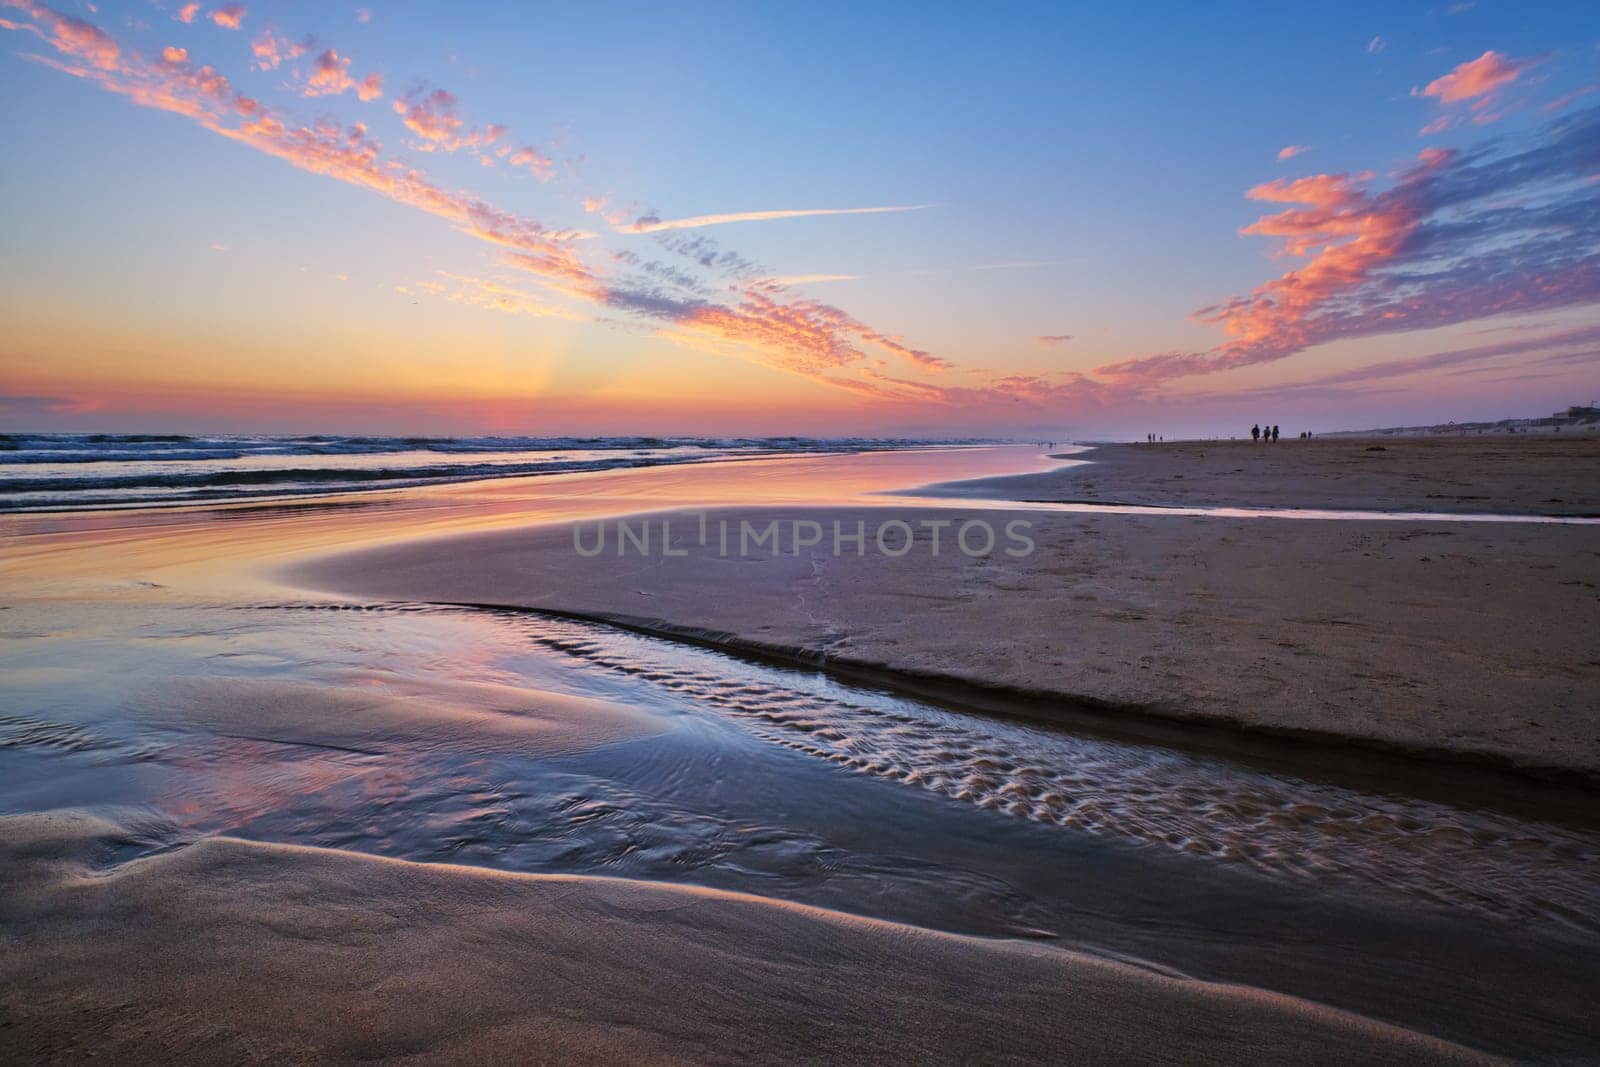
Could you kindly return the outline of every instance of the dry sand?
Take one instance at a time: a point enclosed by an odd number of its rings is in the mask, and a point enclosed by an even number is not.
[[[108,824],[76,815],[42,815],[0,819],[0,913],[7,926],[0,961],[0,1051],[9,1062],[75,1059],[86,1054],[156,1063],[401,1058],[422,1062],[551,1062],[1031,1061],[1297,1063],[1471,1062],[1482,1057],[1427,1037],[1305,1002],[1252,989],[1199,982],[1033,943],[972,939],[729,893],[582,877],[515,875],[217,838],[170,853],[116,865],[131,844]]]

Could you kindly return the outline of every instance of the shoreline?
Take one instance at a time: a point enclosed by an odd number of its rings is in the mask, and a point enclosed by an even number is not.
[[[1314,522],[1067,515],[1035,528],[1041,549],[1013,567],[913,557],[921,579],[892,560],[806,556],[731,562],[691,552],[687,559],[578,560],[564,525],[438,538],[324,557],[286,569],[292,584],[338,595],[535,611],[630,627],[657,636],[829,670],[1002,714],[1183,743],[1190,747],[1267,740],[1305,753],[1365,752],[1592,790],[1600,783],[1600,733],[1584,710],[1600,665],[1583,658],[1581,634],[1600,624],[1600,603],[1591,593],[1600,552],[1579,558],[1594,535],[1584,527],[1503,525],[1444,528],[1423,523]],[[1497,589],[1498,613],[1456,619],[1457,637],[1435,632],[1433,618],[1449,615],[1466,582]],[[797,513],[793,508],[732,508],[707,515],[761,521]],[[866,510],[818,508],[804,517],[853,521]],[[950,510],[905,509],[904,517],[961,514],[955,501]],[[1410,545],[1448,544],[1450,559]],[[1316,568],[1328,569],[1337,590],[1323,590]],[[982,512],[1001,521],[1027,512]],[[1278,573],[1302,584],[1282,590]],[[1351,672],[1381,676],[1363,684]],[[1054,614],[1063,630],[1041,625]]]
[[[1459,799],[1469,792],[1476,802],[1485,802],[1485,789],[1501,808],[1550,812],[1536,803],[1548,799],[1572,815],[1570,801],[1589,802],[1600,787],[1600,774],[1561,765],[1521,764],[1500,753],[1442,748],[1422,749],[1307,727],[1278,727],[1179,711],[1156,705],[1124,705],[1075,694],[1020,688],[960,675],[912,671],[889,663],[838,656],[802,646],[769,643],[734,634],[656,619],[503,603],[433,601],[439,606],[588,623],[779,667],[816,671],[844,682],[876,688],[943,707],[1126,742],[1150,744],[1296,770],[1339,782],[1355,779],[1369,786],[1390,769],[1437,773],[1437,780],[1407,782],[1408,795]],[[1583,824],[1600,825],[1599,808],[1578,813]],[[1387,761],[1383,768],[1353,766],[1371,756]],[[1534,798],[1524,795],[1528,786],[1550,791]],[[1033,707],[1042,701],[1055,706],[1046,714]],[[1460,781],[1461,771],[1472,775],[1472,781]]]

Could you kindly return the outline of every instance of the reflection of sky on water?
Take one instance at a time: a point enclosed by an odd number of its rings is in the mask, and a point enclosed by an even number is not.
[[[947,843],[953,825],[1068,857],[1086,848],[1129,848],[1238,872],[1368,889],[1493,915],[1600,925],[1600,835],[1495,813],[1314,783],[1213,759],[964,714],[800,671],[778,669],[598,626],[532,617],[417,608],[359,609],[327,604],[161,607],[53,604],[8,610],[6,660],[23,666],[10,685],[14,713],[0,720],[0,806],[9,812],[81,805],[156,827],[168,842],[210,833],[526,871],[568,871],[699,882],[874,910],[844,887],[917,910],[911,885],[937,868],[945,897],[962,885],[988,904],[958,921],[982,930],[1048,927],[1048,907],[1001,891],[1002,873]],[[656,722],[648,736],[554,752],[496,731],[414,729],[418,705],[395,703],[393,730],[354,714],[360,699],[474,701],[499,691],[481,683],[610,701]],[[286,702],[323,692],[347,702],[312,705],[261,724],[203,701],[247,703],[256,682],[293,682]],[[195,702],[185,686],[194,675],[236,680]]]

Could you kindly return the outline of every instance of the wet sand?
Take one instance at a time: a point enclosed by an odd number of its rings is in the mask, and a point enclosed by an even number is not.
[[[293,581],[361,596],[567,611],[730,647],[789,655],[920,684],[990,692],[1024,714],[1061,719],[1087,709],[1135,730],[1143,720],[1175,721],[1497,766],[1545,778],[1600,783],[1600,722],[1593,710],[1600,686],[1600,527],[1411,521],[1338,521],[991,511],[960,517],[1031,521],[1037,550],[1025,558],[970,558],[948,547],[936,559],[924,545],[902,558],[832,553],[831,544],[735,559],[697,541],[698,516],[678,515],[674,555],[578,555],[569,525],[398,545],[320,560],[292,572]],[[1529,513],[1560,492],[1585,511],[1589,498],[1573,491],[1600,452],[1592,440],[1385,440],[1395,476],[1376,480],[1371,498],[1354,497],[1353,476],[1322,473],[1366,454],[1360,442],[1220,445],[1266,471],[1253,495],[1228,477],[1184,477],[1171,492],[1162,476],[1219,445],[1123,446],[1093,451],[1058,471],[923,490],[1016,499],[1076,499],[1097,484],[1111,497],[1165,505],[1231,506],[1245,500],[1303,507],[1426,510],[1439,504],[1445,483],[1499,463],[1505,475],[1485,477],[1486,494],[1501,512]],[[879,507],[791,510],[749,507],[709,511],[710,526],[802,518],[874,529],[893,505]],[[914,525],[953,514],[909,505],[891,514]],[[1452,458],[1442,481],[1430,475],[1446,452]]]
[[[173,853],[119,865],[117,828],[79,816],[36,816],[0,820],[0,911],[7,919],[9,945],[0,958],[0,988],[27,994],[7,997],[1,1043],[17,1059],[62,1060],[90,1053],[146,1062],[404,1058],[410,1061],[882,1062],[1037,1062],[1090,1057],[1097,1061],[1281,1063],[1489,1062],[1457,1046],[1282,995],[1191,980],[1037,944],[956,936],[737,894],[595,878],[518,875],[213,838]]]

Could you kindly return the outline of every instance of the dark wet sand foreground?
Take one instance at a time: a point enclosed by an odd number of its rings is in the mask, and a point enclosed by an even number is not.
[[[416,1062],[972,1062],[1100,1061],[1274,1063],[1485,1062],[1458,1046],[1288,997],[1191,980],[1026,942],[962,937],[735,894],[595,878],[515,875],[217,838],[105,872],[120,843],[116,828],[81,817],[35,816],[0,821],[0,908],[9,931],[0,969],[6,1007],[0,1042],[21,1060],[67,1059],[89,1054],[134,1060],[198,1062],[403,1059]]]

